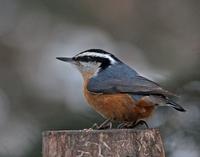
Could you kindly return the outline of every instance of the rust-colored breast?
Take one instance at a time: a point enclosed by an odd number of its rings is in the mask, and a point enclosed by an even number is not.
[[[87,90],[87,81],[85,81],[84,88],[84,95],[86,99],[92,108],[99,113],[104,117],[108,119],[110,119],[118,121],[135,121],[139,119],[143,119],[149,117],[154,109],[154,105],[145,97],[144,97],[138,101],[136,101],[128,94],[121,94],[123,93],[115,94],[106,94],[92,93]]]

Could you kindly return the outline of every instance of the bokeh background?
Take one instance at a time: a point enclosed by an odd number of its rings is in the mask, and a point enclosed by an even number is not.
[[[169,108],[159,108],[156,113],[149,121],[150,127],[159,127],[165,144],[166,153],[168,157],[198,157],[200,153],[200,69],[200,1],[196,0],[145,1],[141,0],[103,0],[99,1],[87,0],[82,1],[68,0],[0,0],[0,157],[42,157],[41,151],[42,131],[47,130],[70,129],[79,129],[88,128],[95,122],[101,123],[103,119],[89,108],[82,95],[82,78],[78,71],[73,67],[54,59],[58,56],[72,56],[80,52],[90,48],[100,48],[113,53],[140,73],[152,80],[159,82],[162,86],[180,95],[179,103],[187,109],[187,113],[181,113]]]

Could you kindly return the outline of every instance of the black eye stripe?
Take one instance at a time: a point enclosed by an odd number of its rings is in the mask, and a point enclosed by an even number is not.
[[[92,56],[81,56],[73,58],[75,61],[92,62],[101,62],[99,63],[105,62],[109,62],[111,61],[107,58]]]

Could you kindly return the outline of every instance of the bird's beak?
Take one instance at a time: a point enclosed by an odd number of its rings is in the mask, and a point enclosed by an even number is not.
[[[56,59],[66,62],[71,63],[74,61],[72,58],[62,57],[56,57]]]

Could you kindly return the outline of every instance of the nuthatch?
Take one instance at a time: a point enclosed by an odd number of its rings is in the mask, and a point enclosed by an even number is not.
[[[142,122],[146,124],[144,120],[151,116],[151,115],[157,106],[169,106],[184,113],[185,109],[176,103],[173,99],[175,95],[159,86],[158,84],[138,74],[135,70],[131,68],[113,55],[103,50],[99,49],[89,49],[78,54],[71,58],[61,57],[57,57],[59,60],[70,63],[76,66],[82,75],[84,80],[83,92],[86,99],[92,108],[102,116],[107,119],[99,128],[103,128],[108,122],[113,121],[122,122],[122,125],[120,127],[134,126],[140,122]]]

